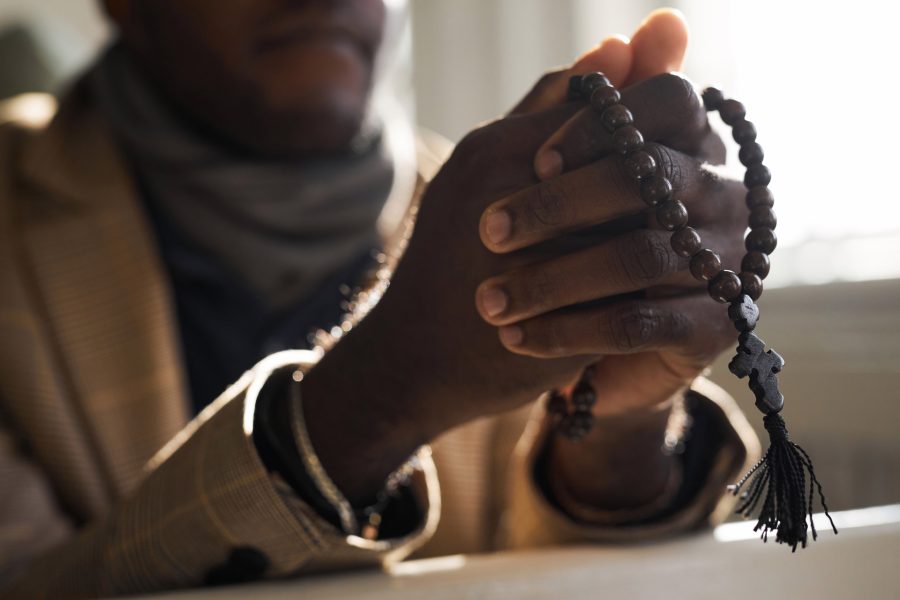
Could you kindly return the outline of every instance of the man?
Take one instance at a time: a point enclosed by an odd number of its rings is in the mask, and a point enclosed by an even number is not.
[[[625,180],[594,114],[564,99],[569,74],[601,69],[612,77],[696,223],[730,263],[739,253],[744,215],[740,184],[714,174],[705,164],[721,162],[724,154],[692,89],[678,76],[660,74],[680,64],[686,40],[683,22],[670,11],[653,15],[630,41],[610,39],[566,70],[545,76],[508,116],[472,132],[446,160],[420,141],[415,198],[401,198],[410,218],[385,227],[401,166],[369,101],[385,16],[380,0],[302,2],[107,0],[122,37],[67,94],[51,122],[10,121],[0,136],[0,254],[2,353],[0,364],[0,567],[7,596],[98,596],[301,574],[425,555],[587,540],[639,539],[694,528],[722,516],[722,489],[755,452],[755,439],[730,399],[697,377],[735,334],[717,307],[685,276],[686,262],[672,254],[657,227],[643,218],[637,187]],[[545,390],[570,384],[588,367],[598,396],[595,430],[579,445],[556,434],[533,401]],[[273,355],[240,375],[272,350],[303,346],[313,326],[332,332],[318,339],[329,352],[290,351]],[[341,284],[363,286],[342,318]],[[385,265],[372,265],[372,250],[383,250]],[[415,228],[407,242],[403,230],[415,214]]]

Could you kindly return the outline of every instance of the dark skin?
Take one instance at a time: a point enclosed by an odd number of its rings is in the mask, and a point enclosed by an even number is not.
[[[581,500],[603,507],[633,506],[652,500],[666,482],[670,459],[659,452],[669,402],[734,339],[722,307],[710,301],[685,272],[686,261],[672,256],[663,234],[642,216],[637,187],[624,180],[617,160],[609,156],[609,139],[590,112],[564,101],[567,78],[571,73],[602,70],[624,89],[623,96],[659,160],[671,168],[677,191],[705,240],[732,262],[738,255],[744,220],[739,184],[716,177],[700,161],[721,159],[721,146],[710,132],[696,96],[675,76],[653,77],[679,67],[687,37],[678,15],[660,12],[643,24],[630,43],[614,37],[585,55],[571,68],[546,75],[508,116],[475,130],[464,139],[426,191],[413,235],[387,292],[376,307],[301,383],[311,438],[328,472],[352,502],[365,502],[382,484],[386,475],[421,444],[464,422],[531,403],[543,390],[572,383],[589,364],[595,364],[598,427],[580,446],[556,439],[550,448],[553,480]],[[379,0],[318,1],[238,0],[222,4],[195,0],[108,0],[106,4],[138,61],[174,105],[206,131],[241,152],[258,156],[320,155],[344,150],[364,118],[375,52],[383,29],[384,8]],[[507,237],[501,241],[489,235],[488,221],[502,210],[514,216]],[[501,311],[485,302],[488,288],[506,295]],[[615,448],[631,457],[626,470],[647,475],[630,482]],[[548,162],[541,150],[553,147],[562,159]],[[584,146],[583,130],[596,142]],[[672,121],[673,106],[684,118]]]
[[[363,120],[373,73],[374,59],[383,33],[385,10],[382,0],[354,0],[338,1],[230,0],[226,3],[201,0],[106,0],[107,11],[117,23],[128,46],[171,101],[210,134],[249,154],[268,156],[323,154],[344,150]]]

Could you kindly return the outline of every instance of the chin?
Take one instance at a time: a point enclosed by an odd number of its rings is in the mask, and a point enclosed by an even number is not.
[[[259,153],[266,155],[303,155],[336,153],[345,150],[360,130],[366,113],[366,97],[338,95],[319,102],[296,104],[286,107],[267,107],[258,115],[243,122],[252,126],[240,134],[242,144]]]
[[[257,95],[258,102],[250,102],[243,119],[238,120],[242,124],[241,141],[257,151],[267,154],[300,154],[333,153],[345,149],[359,131],[366,114],[369,97],[370,71],[357,64],[350,68],[344,63],[341,69],[322,69],[327,63],[314,70],[308,69],[271,78],[268,85],[259,85],[263,91]]]

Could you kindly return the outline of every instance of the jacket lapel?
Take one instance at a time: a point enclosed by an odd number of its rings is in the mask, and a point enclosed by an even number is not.
[[[63,372],[89,436],[93,439],[103,469],[114,494],[126,493],[140,480],[144,463],[188,421],[189,414],[170,293],[149,224],[124,163],[104,122],[94,109],[84,81],[73,90],[48,128],[26,141],[21,158],[21,173],[40,192],[24,209],[22,234],[26,257],[51,335],[56,342]]]

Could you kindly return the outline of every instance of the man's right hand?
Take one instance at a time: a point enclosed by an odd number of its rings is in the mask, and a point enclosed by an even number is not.
[[[581,107],[564,101],[569,75],[598,69],[609,74],[618,86],[631,79],[635,65],[651,76],[655,59],[658,73],[678,66],[684,51],[684,36],[670,45],[678,58],[658,53],[659,44],[640,43],[653,58],[633,54],[634,49],[618,37],[607,41],[567,70],[545,76],[508,116],[470,132],[429,186],[417,215],[415,230],[385,296],[370,314],[331,351],[303,382],[304,407],[313,443],[328,472],[351,501],[363,502],[381,487],[385,476],[417,447],[456,425],[484,415],[495,414],[532,401],[544,390],[571,382],[595,356],[543,359],[513,354],[498,341],[497,329],[480,318],[474,303],[476,286],[487,278],[568,249],[551,244],[512,255],[498,255],[488,251],[480,241],[478,223],[483,210],[494,201],[538,182],[532,162],[537,149]],[[635,42],[648,38],[644,30],[678,38],[679,29],[664,30],[668,16],[648,20],[635,36]],[[560,196],[540,200],[548,205],[566,201]]]

